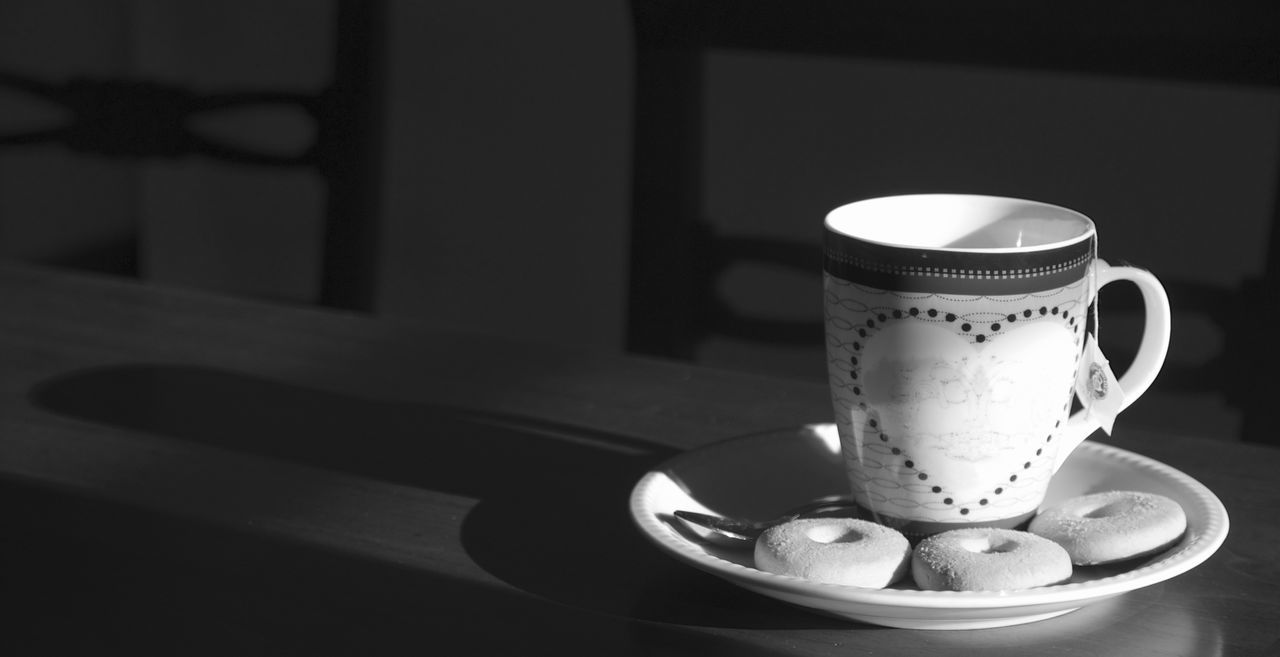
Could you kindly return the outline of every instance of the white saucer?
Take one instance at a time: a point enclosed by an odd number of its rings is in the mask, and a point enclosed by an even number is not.
[[[1045,504],[1088,493],[1106,490],[1139,490],[1165,495],[1182,504],[1188,519],[1188,530],[1182,542],[1160,555],[1120,566],[1078,567],[1070,583],[1010,592],[920,591],[908,581],[883,590],[817,583],[754,569],[751,551],[716,546],[701,539],[671,515],[677,508],[765,520],[815,497],[846,492],[847,486],[835,426],[826,424],[731,439],[682,454],[643,476],[632,492],[630,507],[635,522],[660,548],[679,559],[749,590],[828,614],[884,626],[921,629],[972,629],[1013,625],[1051,618],[1111,597],[1172,578],[1207,560],[1226,539],[1229,523],[1225,507],[1210,490],[1186,474],[1154,460],[1124,450],[1088,441],[1080,445],[1053,479]]]

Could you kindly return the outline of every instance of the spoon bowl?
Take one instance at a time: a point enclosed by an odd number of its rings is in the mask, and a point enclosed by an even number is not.
[[[753,521],[684,510],[674,510],[674,515],[706,540],[722,546],[744,548],[754,546],[756,540],[766,529],[798,518],[848,516],[856,515],[856,507],[850,497],[834,495],[822,497],[791,509],[779,516],[765,521]]]

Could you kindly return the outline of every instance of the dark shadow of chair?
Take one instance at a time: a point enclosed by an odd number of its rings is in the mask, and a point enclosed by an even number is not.
[[[881,3],[838,0],[631,0],[635,42],[635,92],[634,167],[627,347],[631,352],[686,359],[710,336],[733,336],[775,344],[821,345],[821,319],[783,320],[737,314],[717,293],[717,281],[735,263],[767,263],[813,274],[816,288],[820,264],[818,245],[722,236],[702,217],[703,55],[715,49],[866,58],[1280,88],[1280,4],[1242,1],[1175,6],[1149,0],[1123,4],[1092,2],[1047,6],[996,0],[956,3],[933,0]],[[1232,289],[1193,283],[1168,284],[1174,307],[1204,315],[1224,333],[1226,346],[1208,366],[1189,368],[1165,367],[1160,386],[1170,390],[1225,392],[1227,403],[1243,411],[1245,440],[1280,444],[1271,428],[1274,400],[1280,397],[1280,353],[1270,330],[1280,318],[1280,230],[1272,230],[1265,273]]]
[[[177,84],[141,79],[74,78],[64,82],[50,82],[17,72],[0,70],[0,88],[52,104],[71,116],[65,124],[47,128],[28,129],[0,135],[0,148],[12,150],[26,146],[56,144],[78,153],[135,160],[197,157],[247,167],[315,171],[323,182],[326,196],[317,302],[323,305],[366,311],[372,310],[376,281],[378,246],[376,183],[379,179],[380,143],[376,128],[384,103],[385,1],[337,0],[331,82],[318,91],[261,89],[198,93]],[[304,113],[315,126],[314,139],[299,152],[287,153],[230,142],[193,131],[190,123],[201,116],[242,109],[294,110]],[[138,237],[136,231],[121,243],[102,244],[100,253],[79,253],[68,261],[51,263],[138,276]]]

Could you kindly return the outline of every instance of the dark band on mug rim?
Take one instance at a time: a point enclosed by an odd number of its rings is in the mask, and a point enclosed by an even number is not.
[[[1095,253],[1097,235],[1055,248],[1019,251],[978,251],[925,249],[878,244],[860,240],[827,229],[824,235],[823,271],[840,279],[874,288],[894,291],[969,294],[1019,294],[1064,286],[1084,278]]]

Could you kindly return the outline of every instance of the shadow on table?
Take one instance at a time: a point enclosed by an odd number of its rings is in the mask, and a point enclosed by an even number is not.
[[[696,629],[604,615],[556,603],[515,590],[279,540],[262,535],[188,523],[0,479],[0,509],[7,521],[0,539],[0,611],[5,619],[4,644],[8,655],[235,655],[532,654],[549,648],[564,654],[662,654],[667,646],[705,655],[772,655],[732,636],[710,636]],[[94,532],[112,537],[99,540],[85,537]]]
[[[646,470],[675,453],[669,447],[543,421],[418,404],[383,401],[302,387],[215,369],[161,365],[129,365],[76,372],[44,383],[30,394],[34,404],[49,411],[87,421],[477,499],[462,525],[462,546],[477,565],[521,591],[579,609],[642,622],[638,631],[652,634],[654,624],[731,628],[848,628],[850,624],[806,613],[784,604],[746,592],[662,555],[633,527],[626,506],[631,487]],[[475,606],[465,598],[490,596],[479,585],[452,591],[461,606]]]

